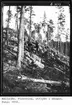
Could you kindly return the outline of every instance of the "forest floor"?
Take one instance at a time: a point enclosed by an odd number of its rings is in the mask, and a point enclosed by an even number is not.
[[[69,95],[70,91],[70,68],[66,66],[65,66],[60,62],[57,61],[52,58],[43,57],[42,59],[43,61],[44,68],[41,68],[36,65],[32,63],[29,63],[25,57],[24,62],[24,64],[22,64],[22,68],[20,69],[21,70],[17,69],[16,65],[17,61],[16,63],[16,58],[12,56],[13,55],[8,52],[9,51],[4,51],[3,58],[3,93],[50,93],[48,94],[55,93],[53,94],[60,93],[64,94],[68,93]]]

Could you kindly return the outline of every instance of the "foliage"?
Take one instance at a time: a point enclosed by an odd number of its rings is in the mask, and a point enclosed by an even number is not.
[[[59,8],[59,12],[58,21],[58,34],[61,35],[65,28],[65,20],[64,9],[61,5],[60,7],[57,8]]]
[[[12,14],[11,10],[9,10],[7,11],[8,19],[6,19],[7,23],[10,23],[11,17],[12,19]],[[9,8],[10,8],[10,7],[9,6]]]

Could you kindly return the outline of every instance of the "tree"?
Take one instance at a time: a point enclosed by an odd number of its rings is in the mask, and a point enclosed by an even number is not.
[[[49,39],[50,41],[53,35],[54,29],[54,24],[52,19],[51,18],[47,24],[47,29],[46,36],[48,45],[49,47]]]
[[[16,24],[17,28],[16,26],[17,32],[18,43],[20,44],[21,47],[20,41],[21,37],[20,39],[21,35],[20,37],[21,29],[24,30],[24,37],[23,37],[25,41],[25,34],[28,34],[25,32],[27,32],[25,28],[26,23],[29,22],[27,18],[25,18],[25,14],[28,10],[29,12],[29,8],[26,7],[28,6],[24,6],[24,29],[21,28],[22,20],[23,20],[22,17],[22,12],[23,14],[22,10],[23,6],[16,6],[16,12],[15,16],[16,20]],[[19,56],[20,52],[19,51],[20,47],[18,45],[18,49],[17,58],[18,60],[19,58]],[[17,65],[19,65],[18,62],[20,61],[17,60]],[[26,42],[22,40],[24,44]],[[22,52],[24,50],[23,48]],[[24,46],[24,45],[23,44],[23,46]],[[23,54],[22,53],[22,55],[23,55]]]
[[[18,44],[19,42],[19,23],[18,25],[19,22],[18,13],[21,14],[21,7],[17,6],[16,7],[16,12],[15,16],[16,20],[16,28],[17,32]],[[17,53],[17,59],[18,57],[18,51]],[[19,51],[19,46],[18,49]],[[21,16],[21,15],[20,14],[20,16]],[[20,17],[20,19],[21,19],[21,18]]]
[[[46,22],[46,12],[44,10],[44,14],[43,21],[42,25],[45,27],[47,23]]]
[[[48,36],[47,36],[49,41],[50,39],[51,41],[51,39],[53,35],[54,28],[54,24],[52,19],[50,19],[48,25]]]
[[[18,53],[19,51],[18,56],[18,65],[17,65],[20,69],[21,67],[21,61],[23,61],[24,57],[24,34],[25,28],[24,27],[24,23],[25,19],[24,21],[25,8],[23,5],[21,8],[21,21],[20,26],[19,39],[19,49]]]
[[[10,8],[10,7],[9,5],[9,10],[7,11],[8,19],[6,20],[7,22],[6,34],[7,44],[8,46],[8,35],[9,25],[12,15]]]
[[[57,22],[58,26],[57,30],[58,28],[57,32],[58,44],[58,53],[61,46],[61,35],[64,35],[62,33],[64,32],[65,28],[65,19],[64,10],[63,6],[59,6],[57,7],[59,11],[58,14],[58,24]],[[60,41],[60,45],[59,43]]]
[[[31,6],[29,6],[30,11],[30,15],[29,19],[30,17],[29,29],[29,35],[31,38],[31,33],[32,21],[32,16],[36,15],[32,12],[35,12],[33,11],[33,7]]]
[[[30,27],[29,32],[31,37],[31,22],[32,10],[32,6],[30,6]]]
[[[15,13],[16,21],[16,27],[18,33],[18,6],[16,6],[16,15]]]
[[[66,49],[65,54],[68,55],[67,53],[68,51],[68,46],[67,48],[68,40],[69,33],[69,29],[68,27],[66,34]]]
[[[46,12],[44,11],[43,19],[42,24],[43,31],[46,35],[47,27],[47,21]]]

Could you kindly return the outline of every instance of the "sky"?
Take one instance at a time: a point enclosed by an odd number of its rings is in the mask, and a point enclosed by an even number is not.
[[[46,13],[47,21],[50,19],[52,19],[54,23],[55,27],[56,26],[55,30],[54,35],[55,36],[57,32],[57,24],[58,10],[55,6],[33,6],[33,10],[35,14],[35,16],[33,16],[32,20],[36,23],[38,23],[42,21],[43,20],[44,12]],[[65,26],[66,30],[68,27],[70,30],[70,18],[69,7],[67,6],[63,6],[65,11],[64,12],[65,16],[66,14],[66,22],[65,24],[66,28]],[[16,12],[16,7],[15,6],[11,6],[11,10],[13,15],[11,20],[10,27],[10,28],[15,29],[16,28],[15,23],[15,17],[14,16]],[[7,16],[7,12],[9,8],[8,6],[4,6],[3,11],[3,26],[6,27],[7,23],[6,22]],[[66,39],[62,36],[61,40],[63,41]],[[28,17],[29,16],[26,12],[26,17]]]

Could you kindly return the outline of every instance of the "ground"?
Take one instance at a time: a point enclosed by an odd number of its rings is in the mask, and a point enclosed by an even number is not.
[[[58,93],[65,94],[69,94],[70,92],[69,76],[69,67],[65,67],[64,69],[64,66],[55,60],[51,58],[52,59],[46,59],[45,57],[43,58],[44,62],[43,65],[44,63],[44,67],[43,69],[38,67],[38,66],[32,63],[30,65],[26,60],[26,58],[23,65],[22,63],[22,67],[21,69],[17,69],[16,65],[17,61],[16,63],[16,58],[11,55],[13,54],[11,54],[6,51],[4,51],[3,58],[3,93],[47,93],[51,94],[54,93],[54,94]],[[31,80],[27,79],[22,80],[22,75],[26,77],[26,78],[41,79],[39,80],[45,79],[43,80],[58,81],[62,83],[60,85],[56,84],[49,83],[35,82]],[[59,70],[57,69],[60,68]],[[62,71],[59,71],[60,70]]]

